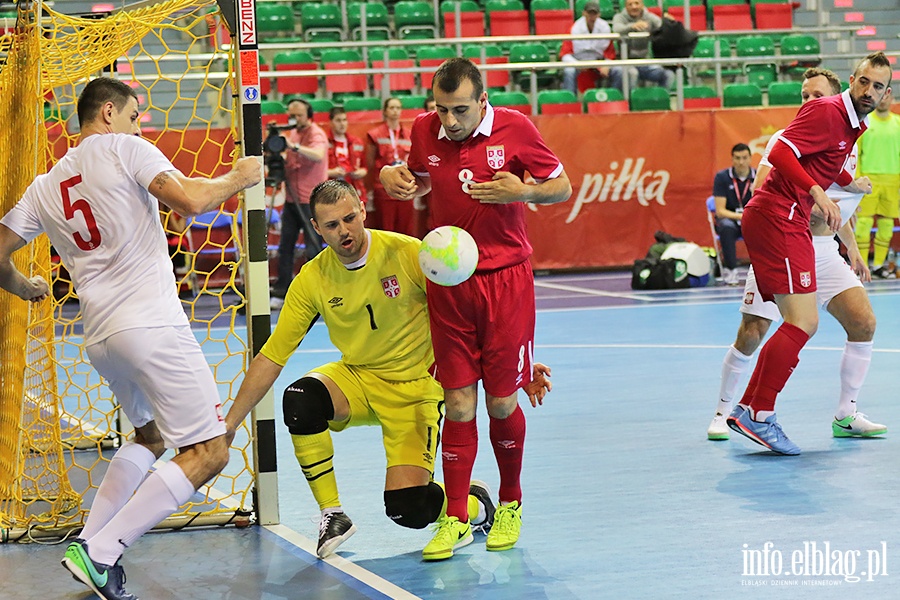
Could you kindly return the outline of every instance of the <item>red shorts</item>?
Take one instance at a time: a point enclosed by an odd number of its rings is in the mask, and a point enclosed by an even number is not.
[[[526,260],[518,265],[484,273],[476,273],[466,282],[454,287],[444,287],[428,282],[427,293],[435,360],[435,365],[432,373],[445,390],[463,388],[482,380],[485,393],[495,397],[509,397],[531,380],[535,321],[534,279],[530,263]]]
[[[751,205],[744,210],[742,221],[742,230],[761,295],[764,300],[773,300],[775,294],[797,294],[814,293],[816,289],[815,253],[808,221],[794,211],[783,215],[779,206],[772,210]]]
[[[414,204],[412,200],[406,201],[397,200],[390,197],[383,191],[376,190],[374,199],[377,212],[380,218],[380,228],[385,230],[412,236],[416,235]]]

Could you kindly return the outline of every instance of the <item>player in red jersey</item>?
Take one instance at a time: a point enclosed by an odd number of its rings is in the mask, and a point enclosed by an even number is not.
[[[841,224],[840,209],[823,191],[835,182],[851,193],[871,193],[871,184],[866,177],[855,179],[843,166],[856,141],[866,129],[866,119],[890,88],[892,69],[885,55],[879,52],[868,56],[860,62],[850,79],[850,88],[841,95],[818,99],[804,104],[793,121],[784,131],[768,156],[773,168],[761,188],[757,190],[744,211],[743,226],[744,235],[762,297],[776,302],[785,321],[764,346],[744,396],[727,420],[729,428],[780,454],[795,455],[801,450],[787,438],[776,420],[774,409],[777,394],[782,390],[799,359],[799,352],[817,329],[818,313],[816,301],[815,254],[809,230],[810,215],[814,205],[824,222],[835,232]]]
[[[437,112],[418,116],[411,131],[412,146],[407,165],[383,167],[379,176],[388,194],[404,201],[432,192],[432,214],[435,226],[454,225],[469,231],[479,246],[479,267],[471,279],[448,289],[429,282],[427,292],[436,364],[435,375],[445,391],[446,419],[442,436],[442,463],[448,500],[447,517],[439,521],[436,535],[422,552],[426,561],[450,558],[454,549],[472,542],[466,504],[471,473],[477,451],[477,381],[482,380],[490,422],[490,437],[500,473],[500,505],[487,539],[487,550],[507,550],[517,542],[521,525],[521,495],[520,478],[526,419],[517,402],[517,390],[531,379],[535,313],[533,276],[528,258],[533,250],[526,236],[524,202],[547,204],[565,201],[573,191],[561,163],[544,142],[533,123],[519,112],[490,106],[478,68],[468,59],[451,59],[441,64],[432,81]],[[535,186],[522,183],[526,170],[536,179]]]

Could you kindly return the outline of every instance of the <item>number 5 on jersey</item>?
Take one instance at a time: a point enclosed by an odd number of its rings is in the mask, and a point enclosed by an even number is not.
[[[72,220],[77,212],[81,213],[85,223],[89,236],[86,240],[80,231],[73,232],[73,237],[78,248],[84,251],[90,251],[95,249],[101,244],[101,236],[95,219],[90,206],[85,199],[78,199],[73,202],[70,198],[70,189],[83,181],[80,174],[59,183],[65,216],[67,220]]]

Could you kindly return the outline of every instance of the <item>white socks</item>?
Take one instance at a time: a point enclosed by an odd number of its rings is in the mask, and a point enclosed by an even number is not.
[[[840,364],[841,389],[838,408],[834,416],[839,420],[844,418],[856,412],[856,400],[859,392],[864,382],[870,365],[873,348],[873,342],[848,342],[845,345]]]
[[[107,565],[113,565],[118,560],[125,548],[129,546],[142,535],[175,511],[192,497],[196,490],[177,463],[170,461],[150,475],[138,489],[135,494],[98,534],[88,540],[88,549],[90,557],[96,562]]]
[[[154,454],[144,446],[133,442],[126,442],[114,455],[105,474],[91,506],[86,524],[79,537],[87,540],[98,533],[128,501],[143,481],[156,459]]]
[[[745,355],[740,352],[732,345],[728,350],[724,359],[722,367],[721,380],[717,413],[727,416],[730,412],[732,403],[741,377],[747,370],[753,357]]]

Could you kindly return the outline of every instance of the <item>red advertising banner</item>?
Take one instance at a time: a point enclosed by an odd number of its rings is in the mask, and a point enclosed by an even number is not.
[[[645,255],[658,229],[706,246],[712,244],[706,213],[705,200],[711,194],[714,172],[731,165],[730,150],[738,142],[750,144],[757,164],[771,134],[786,125],[796,112],[796,108],[750,110],[692,111],[608,115],[540,116],[534,118],[545,140],[561,159],[574,190],[569,201],[557,205],[533,207],[528,217],[529,235],[535,250],[533,260],[535,269],[586,268],[624,266]]]

